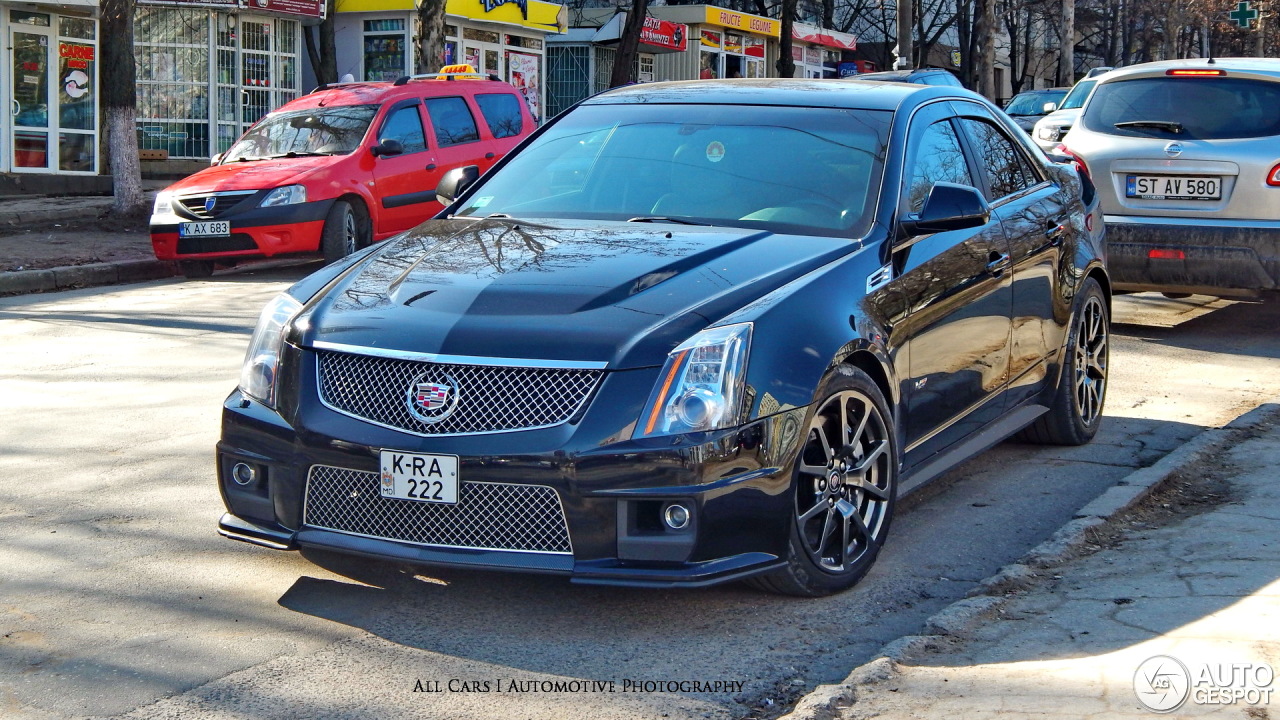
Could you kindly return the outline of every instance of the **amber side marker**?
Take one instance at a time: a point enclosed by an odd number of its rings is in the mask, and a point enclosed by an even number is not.
[[[659,415],[665,403],[674,378],[682,367],[689,350],[685,349],[672,362],[671,368],[656,399],[645,429],[645,435],[650,434],[654,428]]]

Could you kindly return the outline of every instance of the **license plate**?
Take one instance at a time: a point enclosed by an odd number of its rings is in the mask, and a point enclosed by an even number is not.
[[[1127,175],[1126,196],[1130,198],[1178,200],[1219,200],[1221,196],[1221,178],[1214,177]]]
[[[380,488],[382,497],[445,504],[456,504],[458,491],[458,456],[434,455],[382,450],[380,454],[381,479]]]
[[[229,221],[209,221],[207,222],[188,222],[179,224],[179,236],[184,237],[217,236],[229,236],[231,232]]]

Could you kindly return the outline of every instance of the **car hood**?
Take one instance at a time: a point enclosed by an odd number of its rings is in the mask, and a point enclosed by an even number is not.
[[[862,244],[846,238],[782,235],[758,230],[617,222],[481,220],[433,220],[386,242],[385,246],[343,273],[311,301],[295,323],[290,340],[307,348],[319,343],[382,350],[493,358],[604,362],[616,369],[660,365],[675,346],[720,317],[840,256],[857,250]]]
[[[1046,116],[1040,115],[1013,115],[1015,116],[1010,116],[1014,123],[1025,131],[1030,132],[1038,120]]]
[[[345,156],[282,158],[271,160],[236,162],[213,166],[202,170],[168,187],[167,191],[185,195],[222,191],[267,189],[295,183],[307,174],[332,165]]]
[[[1058,124],[1073,125],[1080,115],[1082,109],[1074,108],[1075,109],[1059,110],[1055,111],[1039,119],[1036,124],[1038,125],[1045,124]]]

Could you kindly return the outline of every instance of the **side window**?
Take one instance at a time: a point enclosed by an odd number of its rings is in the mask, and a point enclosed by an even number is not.
[[[1023,154],[1012,141],[993,125],[984,121],[965,118],[963,122],[975,145],[975,150],[981,158],[990,189],[988,200],[993,201],[1021,191],[1039,181]]]
[[[482,114],[494,138],[505,138],[519,135],[523,128],[523,120],[520,107],[521,100],[514,95],[505,93],[499,94],[477,94],[475,98]]]
[[[478,141],[479,137],[475,121],[464,99],[459,97],[425,99],[428,112],[439,146],[444,147]]]
[[[922,209],[925,199],[936,182],[947,182],[970,186],[976,186],[972,177],[957,135],[950,121],[944,120],[932,124],[923,131],[914,161],[909,169],[908,199],[910,212],[917,213]]]
[[[378,138],[379,142],[389,139],[397,140],[404,146],[404,155],[419,152],[426,150],[426,143],[417,104],[400,108],[392,112],[383,123]]]

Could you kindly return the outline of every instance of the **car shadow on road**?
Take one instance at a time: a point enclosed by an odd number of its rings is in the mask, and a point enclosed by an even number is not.
[[[1146,294],[1124,299],[1125,305],[1123,309],[1118,306],[1112,325],[1113,332],[1142,341],[1189,350],[1273,358],[1280,358],[1280,347],[1268,346],[1275,344],[1257,341],[1273,334],[1280,325],[1280,296],[1254,301],[1235,302],[1202,314],[1194,312],[1198,303],[1194,300],[1171,300]],[[1142,307],[1143,303],[1182,303],[1194,315],[1171,328],[1142,322]]]

